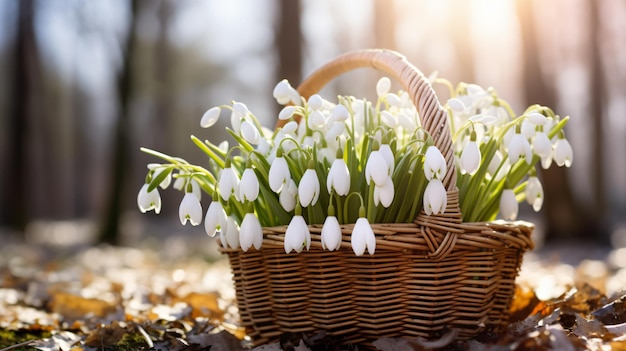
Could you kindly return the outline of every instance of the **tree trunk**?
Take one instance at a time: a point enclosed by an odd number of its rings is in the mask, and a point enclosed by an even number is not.
[[[111,183],[108,192],[108,198],[99,237],[100,241],[112,244],[119,244],[119,232],[120,218],[124,208],[124,201],[127,184],[127,173],[130,169],[128,153],[129,149],[130,121],[130,107],[133,91],[132,67],[134,60],[138,11],[138,0],[132,0],[131,7],[130,25],[124,49],[124,58],[117,82],[117,89],[119,105],[118,116],[114,126],[113,135],[113,147],[110,179]]]

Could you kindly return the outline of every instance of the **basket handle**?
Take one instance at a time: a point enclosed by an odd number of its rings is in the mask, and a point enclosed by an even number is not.
[[[297,89],[301,96],[307,99],[320,90],[332,79],[342,74],[358,68],[371,67],[390,75],[401,83],[404,90],[408,93],[417,109],[422,126],[430,134],[434,141],[434,145],[440,150],[446,160],[447,172],[442,182],[449,193],[456,190],[456,175],[453,144],[446,114],[426,77],[402,55],[394,51],[379,49],[354,50],[341,55],[319,68],[303,81]]]

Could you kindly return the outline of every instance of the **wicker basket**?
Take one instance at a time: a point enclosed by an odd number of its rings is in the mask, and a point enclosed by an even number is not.
[[[534,226],[524,222],[462,223],[460,212],[452,143],[446,115],[427,79],[401,55],[388,50],[364,50],[344,54],[314,72],[298,89],[302,96],[307,97],[321,89],[328,81],[345,72],[361,67],[373,67],[399,80],[412,99],[419,113],[423,127],[430,133],[446,160],[448,172],[443,181],[448,193],[448,205],[444,214],[429,216],[421,212],[413,223],[393,224],[371,224],[376,236],[376,251],[374,255],[355,256],[351,248],[350,235],[353,225],[342,225],[344,237],[340,250],[331,252],[322,250],[320,241],[321,225],[310,226],[312,241],[310,251],[286,254],[282,245],[287,226],[264,228],[264,239],[261,251],[222,250],[230,259],[241,321],[255,345],[275,340],[284,332],[310,332],[324,330],[351,343],[368,342],[378,338],[399,336],[435,339],[455,329],[459,339],[468,339],[484,331],[498,334],[507,324],[510,304],[515,288],[515,280],[525,251],[533,246],[530,236]]]

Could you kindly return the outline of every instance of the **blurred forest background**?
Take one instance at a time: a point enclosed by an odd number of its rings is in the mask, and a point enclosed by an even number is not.
[[[553,168],[541,174],[546,195],[543,211],[536,215],[523,206],[522,218],[536,222],[548,238],[592,240],[626,247],[626,2],[619,0],[451,0],[443,1],[417,0],[236,0],[230,1],[172,0],[136,1],[110,0],[7,0],[0,2],[0,229],[0,236],[32,236],[39,232],[51,240],[78,240],[68,235],[77,231],[90,233],[90,240],[118,243],[155,228],[182,230],[176,214],[181,196],[176,190],[162,191],[163,207],[161,215],[139,213],[135,197],[144,180],[147,163],[156,161],[138,151],[142,145],[202,163],[202,156],[189,139],[190,134],[218,141],[225,138],[219,126],[206,131],[198,126],[205,109],[234,100],[242,101],[269,127],[274,125],[278,107],[271,95],[274,84],[284,77],[297,85],[307,73],[339,54],[352,49],[376,47],[398,50],[427,75],[434,71],[453,82],[466,81],[494,87],[520,114],[528,104],[539,103],[553,107],[557,113],[573,117],[566,131],[575,153],[572,169]],[[369,97],[374,91],[377,73],[361,71],[338,80],[327,88],[330,98],[338,93]],[[203,233],[201,226],[187,229]]]

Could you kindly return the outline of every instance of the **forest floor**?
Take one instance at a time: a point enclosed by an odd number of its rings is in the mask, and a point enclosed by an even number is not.
[[[228,262],[220,256],[213,241],[201,236],[192,239],[185,235],[144,241],[132,247],[117,247],[102,245],[25,242],[0,233],[0,350],[240,350],[252,348],[238,322],[234,291]],[[513,302],[511,321],[507,333],[496,339],[456,342],[395,339],[378,339],[373,344],[380,350],[464,349],[483,350],[626,350],[626,248],[618,249],[572,242],[545,247],[527,254],[518,281],[518,290]],[[259,346],[255,350],[358,350],[361,345],[345,345],[320,335],[296,335],[283,339],[283,344],[276,343]]]

